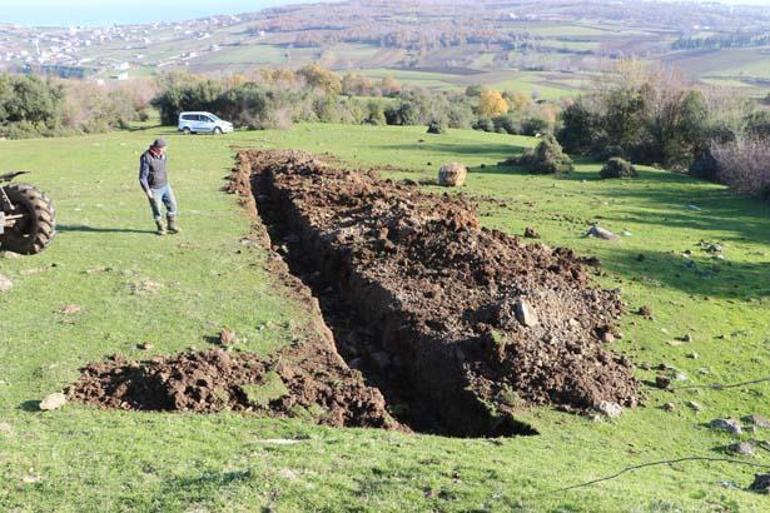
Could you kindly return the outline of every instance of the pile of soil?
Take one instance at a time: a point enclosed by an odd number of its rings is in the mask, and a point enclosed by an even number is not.
[[[114,356],[103,362],[90,364],[83,368],[81,378],[66,391],[70,399],[109,408],[132,410],[211,412],[226,410],[264,413],[270,415],[308,418],[322,424],[338,427],[346,426],[403,429],[386,411],[384,398],[377,390],[364,385],[359,374],[349,369],[336,353],[325,351],[323,345],[305,346],[300,344],[287,348],[272,359],[253,354],[214,349],[202,352],[189,352],[166,358],[156,357],[149,361],[129,361],[121,356]]]
[[[528,428],[515,420],[516,409],[527,404],[550,404],[573,411],[588,411],[608,402],[628,407],[637,405],[638,384],[628,358],[605,349],[623,309],[618,292],[591,287],[588,269],[599,262],[576,256],[571,250],[523,243],[500,232],[481,228],[473,208],[458,196],[424,194],[411,187],[380,179],[375,173],[340,170],[311,155],[293,151],[249,151],[240,154],[239,183],[250,173],[259,213],[270,229],[273,247],[286,254],[294,273],[319,295],[327,322],[344,317],[353,336],[335,342],[348,361],[363,369],[377,367],[377,376],[372,379],[385,393],[408,402],[398,408],[412,411],[403,417],[414,426],[429,418],[433,431],[462,436],[524,433]]]
[[[104,407],[137,410],[212,412],[228,409],[307,418],[333,426],[358,426],[420,431],[456,436],[498,436],[536,433],[530,426],[516,419],[518,411],[531,405],[550,405],[577,412],[606,408],[608,403],[631,408],[637,404],[638,385],[629,359],[606,349],[623,308],[617,291],[591,287],[589,272],[598,262],[576,256],[571,250],[523,243],[500,232],[480,228],[474,208],[460,196],[423,194],[414,187],[380,179],[374,171],[343,171],[329,161],[295,151],[242,151],[228,187],[257,222],[252,239],[271,249],[268,267],[306,309],[312,324],[288,347],[269,357],[222,349],[187,353],[135,363],[118,356],[86,366],[80,379],[67,390],[69,398]]]

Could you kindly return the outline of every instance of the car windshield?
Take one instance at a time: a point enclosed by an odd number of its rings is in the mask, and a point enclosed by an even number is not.
[[[213,114],[209,114],[207,115],[215,121],[220,121],[220,118]]]

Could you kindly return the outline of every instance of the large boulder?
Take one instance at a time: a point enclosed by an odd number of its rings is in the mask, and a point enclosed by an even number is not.
[[[444,186],[453,187],[462,186],[465,182],[468,171],[466,167],[459,163],[449,163],[441,167],[438,174],[438,184]]]

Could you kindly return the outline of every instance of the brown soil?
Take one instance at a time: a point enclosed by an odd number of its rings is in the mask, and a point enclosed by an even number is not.
[[[210,412],[225,410],[262,412],[280,416],[306,416],[327,425],[395,428],[399,427],[386,411],[383,396],[374,389],[364,386],[358,374],[346,367],[337,355],[316,347],[312,355],[300,346],[291,346],[273,360],[249,353],[232,352],[221,349],[185,353],[166,358],[159,357],[143,362],[131,362],[120,356],[113,356],[105,362],[89,364],[82,371],[81,378],[67,391],[70,398],[108,408],[135,410]],[[254,400],[250,385],[261,400]],[[281,382],[269,382],[270,376]]]
[[[526,404],[550,404],[573,411],[589,411],[605,401],[635,407],[638,387],[629,360],[604,348],[622,309],[618,292],[590,287],[588,267],[597,261],[578,257],[568,249],[525,244],[501,233],[480,228],[474,210],[461,197],[423,194],[413,187],[379,179],[375,173],[340,170],[311,155],[298,152],[254,151],[240,154],[241,183],[249,173],[262,220],[269,225],[274,248],[284,254],[294,273],[316,293],[341,355],[383,392],[396,416],[415,429],[461,436],[495,435],[533,432],[515,419],[516,409]],[[538,324],[527,326],[516,317],[516,304],[523,299],[538,318]]]
[[[522,244],[518,239],[480,227],[474,210],[461,196],[421,194],[416,187],[379,179],[375,173],[346,171],[310,155],[291,151],[242,151],[228,187],[256,220],[254,239],[273,249],[268,266],[307,308],[313,323],[292,345],[270,358],[219,349],[133,363],[119,357],[86,367],[80,380],[68,390],[70,397],[106,407],[146,410],[218,411],[224,409],[267,412],[274,415],[307,416],[333,426],[365,426],[415,430],[457,436],[493,436],[536,433],[532,428],[516,419],[516,412],[528,405],[547,404],[572,411],[589,411],[606,402],[636,406],[638,386],[629,360],[604,348],[622,311],[618,292],[590,287],[589,268],[597,261],[580,258],[568,249]],[[285,390],[266,402],[249,396],[249,386],[266,386],[277,375]]]

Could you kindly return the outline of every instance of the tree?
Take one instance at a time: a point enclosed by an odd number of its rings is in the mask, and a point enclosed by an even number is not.
[[[532,98],[524,93],[520,92],[514,92],[512,93],[506,93],[505,98],[508,102],[512,111],[517,112],[524,112],[532,106]]]
[[[339,76],[333,72],[324,68],[317,64],[311,64],[300,69],[297,74],[304,79],[306,84],[312,88],[317,88],[328,94],[340,94],[342,90],[342,82]]]
[[[509,109],[509,105],[500,92],[495,90],[486,89],[481,92],[479,96],[478,111],[481,116],[488,117],[493,117],[500,116],[507,113]]]
[[[397,81],[393,75],[388,75],[383,77],[381,81],[379,86],[383,96],[391,96],[398,95],[402,90],[401,84]]]

